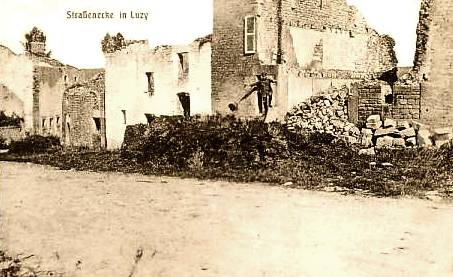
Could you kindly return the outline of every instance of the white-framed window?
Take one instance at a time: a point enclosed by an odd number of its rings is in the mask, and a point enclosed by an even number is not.
[[[256,33],[256,17],[254,16],[246,16],[244,19],[244,53],[247,54],[252,54],[256,53],[256,40],[257,42]]]

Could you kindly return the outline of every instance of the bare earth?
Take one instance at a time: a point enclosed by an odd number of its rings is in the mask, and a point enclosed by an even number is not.
[[[387,199],[365,198],[281,188],[260,184],[243,184],[111,173],[103,174],[84,172],[58,171],[47,167],[28,164],[0,163],[2,242],[1,248],[13,253],[34,254],[37,258],[30,259],[30,263],[40,263],[41,268],[56,270],[71,276],[314,276],[453,276],[453,207],[451,203],[406,199]],[[143,255],[134,266],[137,252],[143,250]]]

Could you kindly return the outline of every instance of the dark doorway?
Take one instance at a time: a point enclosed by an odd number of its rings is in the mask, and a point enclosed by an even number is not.
[[[181,92],[177,94],[180,102],[182,106],[184,111],[183,113],[185,117],[190,117],[190,94],[186,92]]]

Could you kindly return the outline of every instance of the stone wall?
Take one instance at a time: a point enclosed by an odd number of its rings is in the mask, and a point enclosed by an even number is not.
[[[78,69],[70,66],[54,67],[46,65],[48,66],[34,66],[34,84],[33,88],[34,102],[33,108],[34,112],[34,117],[33,117],[35,133],[43,135],[53,135],[61,137],[62,119],[62,106],[63,94],[66,88],[75,84],[85,82],[100,72],[102,70],[96,69],[90,69],[86,70],[82,69]]]
[[[3,111],[5,114],[10,115],[14,114],[22,118],[24,117],[24,103],[23,99],[19,98],[16,94],[11,91],[10,91],[8,87],[3,85],[0,82],[0,111]]]
[[[178,96],[179,92],[190,96],[190,114],[211,114],[211,108],[211,37],[206,37],[195,41],[189,45],[173,46],[159,46],[151,49],[146,42],[139,42],[131,44],[121,50],[106,55],[106,131],[108,148],[119,148],[123,140],[126,125],[142,123],[147,123],[147,116],[154,115],[181,115],[185,112]]]
[[[418,83],[409,84],[397,83],[391,88],[386,82],[365,82],[355,84],[352,87],[351,95],[356,96],[351,98],[358,102],[358,116],[357,116],[359,125],[364,125],[368,117],[372,115],[380,115],[382,119],[389,118],[400,120],[400,119],[409,120],[420,120],[420,102],[422,90],[422,86]]]
[[[23,102],[23,106],[24,128],[30,132],[33,130],[33,97],[32,93],[33,79],[33,62],[25,56],[16,54],[6,47],[0,45],[0,84],[8,88],[8,91]]]
[[[424,87],[427,89],[423,91],[421,102],[421,117],[422,121],[434,127],[445,127],[452,126],[453,118],[453,72],[452,68],[453,52],[453,26],[450,21],[453,16],[453,2],[449,0],[423,0],[421,7],[419,24],[417,30],[417,46],[414,65],[420,79],[424,80]]]
[[[105,115],[104,111],[105,99],[105,78],[104,73],[100,73],[91,80],[83,83],[79,83],[68,87],[64,92],[62,104],[62,143],[66,146],[86,147],[98,149],[105,148]]]
[[[24,127],[26,131],[31,134],[52,135],[61,136],[61,111],[62,96],[66,87],[78,82],[82,82],[88,80],[98,73],[99,69],[78,69],[42,55],[37,55],[30,53],[20,54],[16,54],[6,47],[0,45],[0,84],[4,87],[8,88],[9,101],[14,101],[16,109],[22,109],[22,115],[24,119]],[[24,107],[20,108],[17,106],[20,101]],[[7,107],[12,107],[11,102]]]
[[[0,138],[1,138],[5,139],[7,143],[11,142],[12,141],[16,141],[21,139],[25,137],[25,132],[23,128],[19,127],[0,127]]]

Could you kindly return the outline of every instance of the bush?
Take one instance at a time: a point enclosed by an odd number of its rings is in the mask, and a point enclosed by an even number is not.
[[[7,149],[8,147],[7,142],[6,144],[6,139],[5,139],[2,137],[0,137],[0,149]]]
[[[234,168],[256,168],[266,161],[284,156],[288,152],[286,141],[282,136],[282,127],[278,124],[267,124],[259,120],[250,120],[246,121],[230,117],[211,116],[204,119],[192,118],[188,119],[181,117],[163,117],[155,118],[148,126],[142,125],[128,126],[122,148],[123,157],[136,159],[142,162],[153,161],[161,165],[170,165],[181,169],[188,167],[198,167],[202,165],[218,167],[227,166]]]
[[[0,127],[11,126],[15,126],[20,127],[22,122],[23,122],[23,119],[14,114],[11,116],[6,115],[4,112],[5,111],[0,111]]]
[[[9,147],[10,153],[17,154],[28,154],[43,153],[53,149],[59,148],[60,144],[59,138],[55,136],[46,136],[48,137],[37,135],[33,135],[18,141],[12,141]]]

